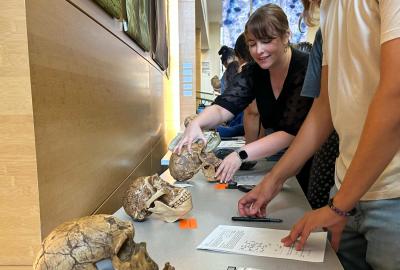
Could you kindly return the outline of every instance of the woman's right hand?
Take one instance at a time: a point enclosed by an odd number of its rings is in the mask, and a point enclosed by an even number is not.
[[[192,143],[196,141],[197,139],[201,139],[204,143],[206,146],[207,141],[204,135],[200,126],[195,119],[195,120],[191,121],[190,123],[185,130],[181,139],[172,152],[180,154],[182,149],[184,145],[187,145],[187,150],[188,148],[189,153],[191,153],[191,147]]]
[[[278,182],[274,181],[269,173],[265,177],[257,186],[247,193],[239,200],[238,205],[238,211],[241,216],[249,216],[266,217],[266,207],[269,202],[279,193],[282,188],[283,184]]]

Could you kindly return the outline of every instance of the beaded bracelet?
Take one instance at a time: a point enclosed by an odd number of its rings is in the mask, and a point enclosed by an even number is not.
[[[344,211],[336,207],[333,203],[333,198],[331,198],[328,202],[328,204],[329,208],[333,210],[337,215],[345,217],[352,216],[354,216],[356,213],[356,209],[354,208],[351,210],[347,212],[348,211]]]

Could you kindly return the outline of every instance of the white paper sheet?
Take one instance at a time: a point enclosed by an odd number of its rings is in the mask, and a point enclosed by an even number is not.
[[[245,141],[243,140],[229,140],[225,141],[221,141],[218,146],[217,148],[239,148],[245,145]]]
[[[279,230],[262,228],[258,228],[235,226],[220,225],[209,235],[206,238],[196,249],[203,249],[222,252],[242,254],[260,256],[289,259],[313,262],[323,262],[326,244],[327,232],[319,232],[311,233],[305,246],[302,251],[296,251],[293,246],[291,247],[286,247],[281,243],[281,239],[287,236],[290,231],[286,230]]]
[[[256,185],[262,180],[266,173],[262,174],[254,175],[234,175],[233,180],[239,185]]]

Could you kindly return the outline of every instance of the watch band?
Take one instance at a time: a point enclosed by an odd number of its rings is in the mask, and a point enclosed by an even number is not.
[[[333,198],[330,198],[328,202],[328,207],[336,213],[337,215],[345,217],[352,216],[354,216],[356,213],[357,212],[355,208],[349,211],[344,211],[336,207],[333,203]]]

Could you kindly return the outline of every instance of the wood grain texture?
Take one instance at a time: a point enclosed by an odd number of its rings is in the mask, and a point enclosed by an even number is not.
[[[0,224],[0,269],[26,269],[17,265],[31,265],[35,253],[40,243],[40,222],[36,160],[30,83],[25,8],[23,0],[16,1],[0,1],[0,101]]]
[[[24,266],[23,265],[19,266],[1,266],[0,264],[0,270],[32,270],[32,265],[28,265]]]
[[[98,21],[67,1],[52,1],[38,0],[27,2],[27,13],[29,48],[38,168],[42,233],[44,237],[57,225],[67,220],[93,213],[121,184],[144,159],[158,140],[164,136],[163,115],[163,99],[162,82],[163,74],[153,67],[148,61],[106,29]]]

